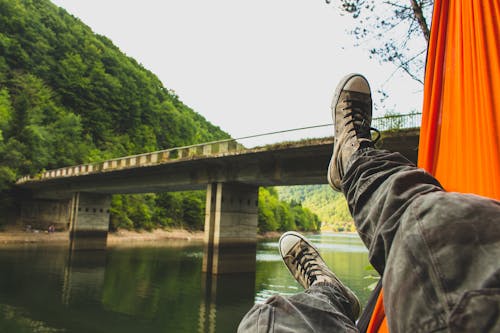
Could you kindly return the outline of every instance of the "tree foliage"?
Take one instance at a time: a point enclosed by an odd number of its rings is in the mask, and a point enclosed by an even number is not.
[[[168,193],[137,195],[117,195],[113,196],[111,212],[111,229],[115,230],[119,228],[130,229],[145,229],[149,230],[160,227],[165,228],[181,228],[193,230],[202,230],[204,225],[205,209],[205,191],[191,191],[189,192]]]
[[[291,202],[289,203],[279,200],[278,193],[275,188],[267,188],[261,187],[259,190],[259,205],[258,226],[260,232],[271,231],[301,230],[304,231],[319,231],[321,227],[320,221],[317,215],[313,213],[307,208],[302,207],[298,202]]]
[[[106,38],[95,34],[79,20],[46,0],[40,1],[0,0],[0,123],[4,145],[14,140],[22,142],[29,165],[23,165],[19,171],[23,173],[32,173],[47,167],[55,167],[75,163],[196,143],[230,137],[225,133],[183,104],[177,96],[163,86],[157,77],[133,59],[126,56]],[[71,141],[59,139],[70,137]]]
[[[151,229],[160,227],[173,228],[182,228],[192,230],[202,230],[205,222],[205,191],[191,191],[185,192],[138,195],[114,195],[111,212],[111,229],[115,230],[119,228],[132,229]],[[310,231],[319,231],[321,224],[317,215],[310,210],[295,202],[289,203],[279,200],[277,191],[272,188],[259,188],[258,223],[258,232],[295,230]]]
[[[371,58],[375,58],[382,62],[389,62],[394,64],[416,81],[423,83],[423,72],[425,64],[426,50],[430,35],[429,25],[432,13],[433,0],[384,1],[368,0],[325,0],[329,3],[333,2],[339,5],[340,13],[351,15],[353,19],[353,26],[350,30],[356,41],[355,45],[367,48]]]
[[[355,231],[355,227],[344,196],[340,193],[334,191],[327,185],[310,185],[306,186],[277,187],[277,191],[281,199],[291,203],[293,205],[299,202],[305,207],[316,214],[320,219],[322,228],[335,231]]]

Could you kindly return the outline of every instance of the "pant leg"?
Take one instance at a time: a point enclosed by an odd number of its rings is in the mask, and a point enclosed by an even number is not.
[[[323,332],[346,332],[353,333],[358,332],[354,323],[354,319],[351,312],[351,307],[345,296],[332,285],[327,283],[318,283],[303,292],[290,296],[283,296],[277,295],[270,297],[264,304],[256,304],[245,316],[240,323],[238,330],[239,333],[249,332],[256,333],[266,333],[270,332],[277,333],[308,332],[322,333]]]
[[[464,332],[477,332],[500,331],[500,202],[483,197],[445,192],[437,181],[428,173],[415,167],[398,153],[367,149],[355,154],[343,180],[343,189],[360,236],[369,250],[369,258],[372,264],[383,276],[385,310],[391,332],[436,332],[441,331]]]

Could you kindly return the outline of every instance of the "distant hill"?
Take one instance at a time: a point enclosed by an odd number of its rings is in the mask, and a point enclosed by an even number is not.
[[[355,231],[353,221],[348,209],[346,200],[342,194],[334,191],[327,185],[308,185],[305,186],[276,187],[277,192],[280,199],[289,202],[300,202],[302,206],[317,214],[322,224],[322,229],[338,231]]]

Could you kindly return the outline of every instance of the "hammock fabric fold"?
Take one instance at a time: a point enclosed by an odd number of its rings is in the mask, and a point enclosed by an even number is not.
[[[419,156],[418,165],[434,175],[447,191],[452,191],[478,194],[500,200],[500,26],[497,19],[500,14],[500,2],[496,0],[463,0],[459,1],[435,0],[431,34],[428,50],[425,78],[422,124],[420,134]]]
[[[436,177],[447,191],[472,193],[500,200],[500,25],[497,18],[500,17],[500,0],[435,0],[425,74],[423,111],[420,135],[418,166],[423,168]],[[379,295],[367,332],[389,332],[384,310],[382,291]]]

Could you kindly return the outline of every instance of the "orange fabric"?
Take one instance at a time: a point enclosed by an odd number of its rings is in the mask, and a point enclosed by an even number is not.
[[[375,305],[371,319],[367,329],[366,333],[387,333],[389,332],[387,324],[383,302],[383,289],[381,289]]]
[[[446,190],[477,194],[500,200],[500,25],[497,18],[500,17],[500,2],[496,0],[435,0],[430,41],[428,49],[425,79],[422,123],[420,137],[418,165],[432,174],[439,180]],[[383,305],[383,291],[381,291],[368,327],[367,333],[388,332],[388,328]]]
[[[432,174],[439,180],[446,190],[483,195],[500,200],[500,25],[498,21],[500,14],[500,2],[496,0],[435,0],[432,26],[427,58],[422,123],[420,134],[419,156],[418,165]]]

